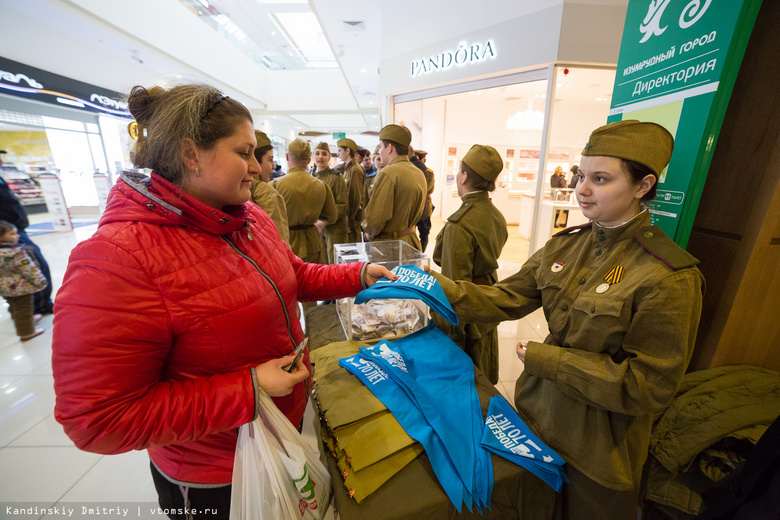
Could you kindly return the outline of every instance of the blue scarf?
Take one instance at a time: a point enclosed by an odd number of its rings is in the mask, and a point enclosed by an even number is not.
[[[489,451],[529,470],[558,492],[560,491],[564,482],[569,482],[562,466],[566,463],[560,456],[535,436],[525,424],[508,402],[501,396],[496,396],[490,399],[488,412],[481,443]]]
[[[396,275],[399,279],[392,281],[386,278],[381,278],[370,287],[361,291],[355,298],[355,304],[360,304],[372,299],[415,299],[422,300],[431,308],[454,325],[458,325],[458,319],[445,295],[443,290],[434,277],[415,265],[402,265],[393,269],[392,273]]]

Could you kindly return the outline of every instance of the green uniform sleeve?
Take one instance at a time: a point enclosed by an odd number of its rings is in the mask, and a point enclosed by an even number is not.
[[[666,277],[638,302],[630,326],[623,339],[621,360],[598,351],[598,345],[576,345],[566,348],[529,341],[524,370],[530,374],[554,381],[563,392],[590,405],[629,415],[642,415],[663,410],[673,397],[690,359],[694,346],[702,302],[702,278],[697,270],[685,270]]]
[[[492,286],[479,286],[466,281],[455,282],[438,273],[431,273],[439,282],[459,319],[473,323],[497,323],[503,321],[519,319],[541,306],[541,294],[537,287],[535,272],[538,268],[542,249],[536,253],[526,262],[518,273],[498,282]]]
[[[365,217],[363,225],[364,229],[370,237],[374,237],[381,233],[388,221],[392,218],[393,206],[393,200],[395,192],[394,177],[389,175],[382,175],[375,181],[373,193],[370,201],[365,210]]]
[[[338,217],[338,214],[333,194],[330,188],[326,183],[322,183],[325,188],[326,192],[325,199],[320,219],[329,223],[335,223]]]
[[[474,252],[475,242],[472,235],[462,227],[457,225],[445,225],[443,230],[442,241],[446,246],[446,255],[443,248],[441,259],[442,274],[455,281],[472,281],[474,262]]]
[[[344,180],[342,176],[337,174],[333,183],[331,189],[336,207],[337,215],[337,220],[339,220],[346,215],[348,202],[346,182]]]

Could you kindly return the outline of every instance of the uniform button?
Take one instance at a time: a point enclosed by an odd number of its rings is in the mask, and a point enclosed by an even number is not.
[[[585,278],[581,278],[579,281],[580,286],[581,285],[584,285],[586,283],[586,279]]]
[[[598,240],[603,242],[604,241],[607,239],[603,236],[600,236],[598,239]]]
[[[599,230],[598,233],[598,235],[602,236],[604,235],[604,231],[603,230]]]
[[[564,304],[563,306],[562,304],[562,310],[564,311],[568,311],[569,308],[568,305]]]
[[[600,256],[602,254],[602,250],[596,250],[595,253],[596,256]]]
[[[649,231],[645,231],[647,232],[644,232],[644,237],[650,239],[651,237],[652,239],[654,235],[653,232]]]

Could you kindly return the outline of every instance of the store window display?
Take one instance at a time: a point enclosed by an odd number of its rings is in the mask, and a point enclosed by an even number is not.
[[[628,120],[594,129],[582,153],[575,195],[584,215],[593,222],[561,231],[530,257],[518,273],[489,287],[452,281],[434,272],[456,313],[463,321],[489,323],[517,319],[542,306],[551,332],[544,341],[517,345],[517,353],[525,368],[515,387],[515,402],[519,415],[544,442],[564,457],[569,481],[558,496],[551,492],[547,502],[556,517],[574,519],[635,519],[642,468],[647,456],[653,415],[668,406],[691,358],[701,311],[704,280],[694,258],[674,243],[657,226],[651,226],[649,214],[642,202],[654,198],[658,177],[672,155],[673,137],[658,124]]]

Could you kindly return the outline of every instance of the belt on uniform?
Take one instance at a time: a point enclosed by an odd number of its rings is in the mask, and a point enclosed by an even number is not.
[[[409,235],[413,233],[416,229],[416,225],[402,231],[394,232],[383,232],[379,234],[372,238],[372,240],[382,240],[391,239],[395,240]]]
[[[303,225],[289,226],[289,230],[291,231],[296,230],[304,230],[313,227],[315,227],[314,224],[305,224]]]

